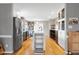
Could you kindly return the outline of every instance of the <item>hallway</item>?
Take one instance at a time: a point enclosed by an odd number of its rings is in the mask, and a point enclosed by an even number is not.
[[[63,55],[64,53],[64,49],[63,49],[56,43],[55,42],[55,41],[48,37],[46,37],[46,42],[45,40],[46,47],[45,45],[46,49],[44,53],[44,55]],[[31,48],[32,43],[32,39],[30,38],[25,41],[24,42],[21,49],[17,52],[16,51],[16,55],[33,55],[32,46]]]
[[[71,54],[79,54],[79,16],[78,18],[79,14],[78,12],[79,10],[79,4],[74,4],[68,3],[70,4],[63,3],[59,4],[61,3],[54,3],[56,4],[50,3],[51,4],[47,3],[46,4],[42,3],[39,4],[39,3],[34,4],[30,3],[29,4],[25,3],[13,3],[11,4],[0,4],[0,15],[1,13],[0,20],[1,18],[0,23],[0,46],[1,44],[0,48],[4,50],[1,50],[2,53],[0,54],[6,54],[23,55],[35,55],[35,53],[43,53],[44,51],[44,55],[59,55],[66,54],[64,55]],[[45,41],[45,46],[44,44]]]

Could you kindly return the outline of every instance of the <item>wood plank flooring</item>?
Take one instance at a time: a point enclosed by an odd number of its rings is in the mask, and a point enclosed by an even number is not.
[[[48,37],[46,37],[45,42],[46,46],[45,44],[45,49],[46,49],[44,54],[47,55],[63,55],[64,53],[64,49],[63,49],[57,44],[56,43],[54,40]],[[32,46],[32,38],[31,38],[27,39],[27,40],[23,42],[22,48],[17,52],[16,51],[16,55],[33,55]]]
[[[64,49],[61,48],[54,40],[50,38],[46,38],[46,49],[45,54],[48,55],[59,55],[64,54]]]

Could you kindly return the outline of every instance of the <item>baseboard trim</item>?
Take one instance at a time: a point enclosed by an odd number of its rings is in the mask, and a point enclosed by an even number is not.
[[[13,51],[6,51],[3,53],[13,53]]]

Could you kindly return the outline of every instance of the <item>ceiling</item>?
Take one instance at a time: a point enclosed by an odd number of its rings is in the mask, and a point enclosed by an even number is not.
[[[25,17],[27,20],[32,21],[37,21],[35,20],[39,21],[38,20],[42,21],[46,21],[50,19],[48,18],[53,18],[57,16],[57,12],[62,8],[63,8],[65,4],[63,3],[14,3],[13,6],[14,11],[13,9],[14,13],[14,16],[18,15],[21,16]]]

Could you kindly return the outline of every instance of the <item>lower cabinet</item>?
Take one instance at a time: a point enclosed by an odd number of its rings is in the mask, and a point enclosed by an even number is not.
[[[69,35],[68,42],[68,49],[71,55],[72,54],[78,54],[79,52],[79,32],[69,32],[68,35]]]
[[[43,53],[44,49],[44,34],[42,33],[34,33],[34,40],[33,38],[34,42],[33,40],[34,47],[33,45],[34,49],[34,53]]]
[[[50,39],[51,37],[54,41],[55,40],[56,43],[58,43],[58,31],[56,30],[50,30]]]

